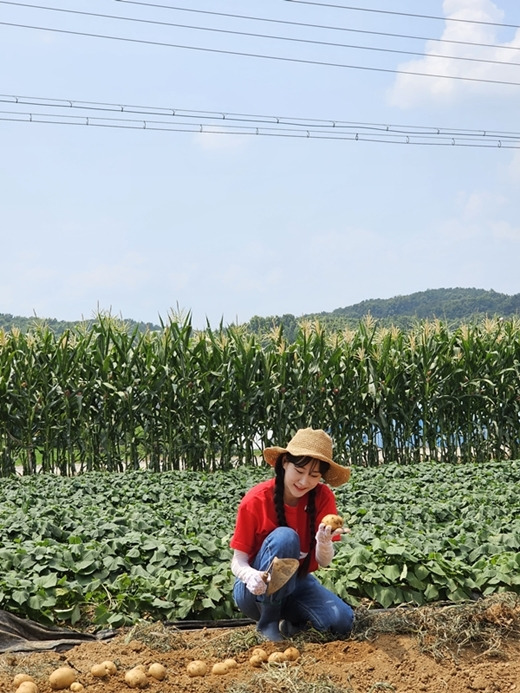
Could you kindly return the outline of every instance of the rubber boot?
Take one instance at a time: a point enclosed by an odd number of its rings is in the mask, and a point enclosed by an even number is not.
[[[285,640],[284,636],[280,632],[279,628],[280,614],[280,605],[275,605],[267,603],[259,604],[260,612],[260,618],[257,624],[257,630],[262,636],[271,641],[279,642]]]

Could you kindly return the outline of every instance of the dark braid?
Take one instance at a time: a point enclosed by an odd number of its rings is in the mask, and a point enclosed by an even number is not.
[[[278,458],[275,465],[275,478],[274,499],[275,509],[279,526],[287,526],[284,508],[284,486],[285,470],[283,464],[286,461],[291,463],[298,467],[303,467],[314,459],[310,457],[293,457],[290,453],[286,453]],[[309,550],[304,560],[298,570],[298,576],[305,576],[308,572],[311,559],[315,547],[316,541],[315,537],[316,511],[315,503],[316,489],[314,488],[308,493],[306,511],[309,517],[309,523],[310,541]],[[329,467],[328,463],[320,461],[319,466],[320,473],[323,475]]]
[[[298,570],[298,576],[302,577],[308,574],[309,570],[309,566],[316,542],[315,537],[315,531],[316,511],[315,504],[316,488],[309,492],[306,511],[307,511],[309,518],[309,523],[310,541],[309,550],[304,560]]]
[[[275,509],[279,526],[287,526],[284,508],[284,486],[285,470],[282,461],[281,457],[276,461],[275,470],[276,475],[275,480],[274,499]]]

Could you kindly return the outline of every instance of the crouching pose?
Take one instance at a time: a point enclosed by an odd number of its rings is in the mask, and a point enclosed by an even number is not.
[[[332,461],[332,440],[322,429],[299,429],[285,448],[273,447],[264,449],[264,459],[275,469],[274,477],[251,488],[242,499],[238,509],[235,529],[230,545],[234,551],[231,569],[236,578],[233,590],[234,602],[246,616],[257,622],[257,629],[267,640],[280,641],[295,634],[309,625],[318,630],[344,635],[351,632],[354,616],[352,608],[336,595],[324,587],[312,573],[320,566],[326,567],[331,563],[334,553],[333,541],[340,539],[340,530],[335,530],[321,521],[326,515],[337,514],[335,497],[329,486],[336,487],[348,481],[351,470]],[[299,568],[281,588],[268,596],[265,576],[275,557],[279,559],[290,558],[299,560]]]

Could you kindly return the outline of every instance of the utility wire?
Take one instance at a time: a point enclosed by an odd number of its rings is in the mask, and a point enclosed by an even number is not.
[[[374,13],[424,19],[456,22],[508,28],[519,29],[520,25],[511,24],[488,21],[480,20],[473,20],[454,17],[447,17],[432,15],[428,15],[405,12],[368,8],[364,8],[340,5],[330,3],[316,2],[309,0],[283,0],[297,4],[303,4],[352,11]]]
[[[478,138],[434,137],[430,135],[413,135],[399,136],[394,133],[335,132],[312,129],[307,130],[282,128],[241,128],[224,125],[212,126],[182,122],[173,124],[164,121],[111,119],[80,116],[53,116],[37,113],[13,113],[0,111],[0,121],[46,124],[71,125],[93,127],[140,130],[179,132],[219,135],[238,135],[300,138],[318,140],[344,140],[394,144],[464,147],[520,149],[520,141],[484,137]]]
[[[28,96],[0,95],[0,102],[12,107],[28,106],[60,110],[56,113],[7,110],[0,111],[1,119],[17,121],[144,129],[225,134],[247,134],[294,137],[310,137],[324,139],[358,139],[375,138],[379,141],[390,141],[417,144],[447,144],[462,143],[486,146],[520,147],[520,132],[506,132],[425,126],[417,126],[354,122],[337,120],[206,111],[97,102],[89,102]],[[82,111],[87,113],[70,115],[67,111]]]
[[[520,50],[520,46],[502,45],[442,38],[378,31],[331,25],[327,25],[261,17],[255,16],[206,10],[143,2],[139,0],[114,0],[125,4],[183,12],[194,13],[236,19],[241,19],[292,26],[371,35],[403,39],[437,42],[442,43],[507,50]]]
[[[513,86],[520,86],[520,82],[504,80],[469,77],[458,75],[450,75],[389,68],[356,65],[341,63],[263,54],[187,45],[141,39],[78,31],[0,21],[0,25],[28,29],[85,37],[123,41],[123,42],[204,52],[233,56],[247,57],[272,60],[291,63],[348,69],[375,72],[379,72],[395,74],[403,74],[422,77],[449,79],[478,83]]]
[[[7,4],[77,15],[131,22],[135,23],[170,27],[247,37],[284,41],[330,47],[352,49],[412,56],[427,57],[423,52],[400,49],[385,48],[333,42],[257,33],[211,27],[206,27],[194,25],[112,15],[75,10],[12,2],[5,0],[0,0],[0,4]],[[506,61],[463,56],[457,56],[433,53],[429,53],[428,57],[490,64],[520,66],[519,62]]]

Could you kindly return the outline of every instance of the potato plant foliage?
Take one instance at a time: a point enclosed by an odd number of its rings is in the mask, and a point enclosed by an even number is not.
[[[204,472],[179,471],[90,472],[74,477],[46,475],[13,476],[2,480],[0,495],[0,608],[42,622],[121,626],[144,618],[168,620],[239,617],[231,599],[230,542],[237,504],[245,491],[254,483],[269,476],[266,467],[241,467],[228,471]],[[354,605],[367,598],[384,607],[406,603],[420,604],[441,601],[457,601],[501,591],[520,592],[520,521],[517,504],[520,493],[520,465],[519,461],[459,465],[423,463],[412,465],[387,464],[376,468],[354,468],[351,482],[337,490],[338,509],[352,531],[340,540],[332,566],[319,572],[320,579]]]

